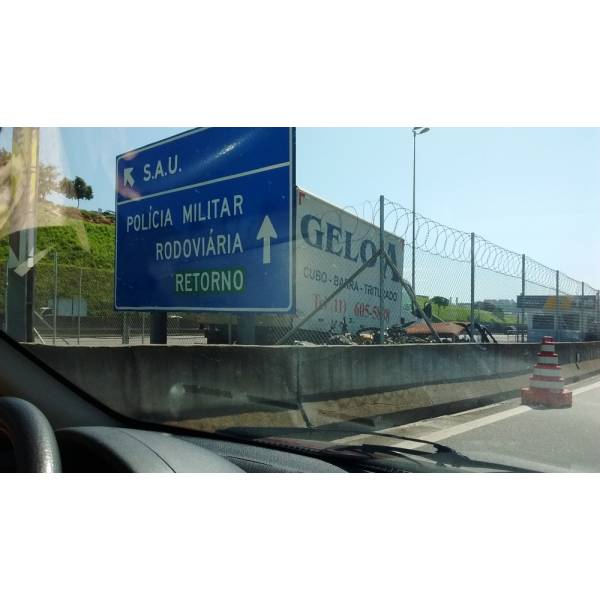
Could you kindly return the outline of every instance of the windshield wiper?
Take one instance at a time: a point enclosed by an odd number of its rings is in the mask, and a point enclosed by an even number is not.
[[[321,451],[324,455],[335,455],[353,453],[358,453],[370,459],[375,459],[379,455],[408,458],[414,462],[411,457],[415,456],[430,460],[440,466],[468,467],[515,472],[535,472],[530,470],[511,466],[504,464],[478,460],[469,457],[445,445],[409,437],[397,436],[399,439],[416,442],[434,447],[436,452],[429,452],[411,448],[373,444],[356,444],[334,445]]]
[[[470,467],[515,472],[536,472],[530,470],[499,463],[478,460],[461,453],[447,445],[423,439],[389,433],[373,431],[365,427],[335,427],[301,428],[297,427],[267,428],[231,428],[218,433],[232,435],[246,441],[250,438],[263,444],[280,448],[293,447],[297,450],[302,450],[297,443],[285,444],[286,435],[298,442],[297,434],[301,433],[304,440],[319,438],[319,434],[337,434],[338,438],[345,434],[345,437],[353,436],[380,437],[426,445],[434,448],[434,452],[398,446],[388,446],[381,444],[349,443],[336,445],[334,438],[327,441],[333,445],[323,448],[303,448],[304,452],[316,455],[349,459],[351,454],[358,454],[370,459],[376,458],[376,454],[400,458],[422,465],[423,459],[429,460],[440,466]],[[270,438],[278,438],[276,443]]]
[[[243,438],[248,438],[277,437],[281,435],[285,436],[290,435],[290,437],[300,432],[303,437],[308,437],[312,439],[319,438],[319,434],[338,434],[339,438],[341,433],[346,437],[359,435],[366,436],[382,437],[405,441],[409,441],[431,446],[438,452],[452,453],[463,456],[449,446],[426,440],[393,434],[375,431],[366,427],[339,427],[320,427],[308,428],[294,427],[242,428],[236,427],[219,430],[218,433],[234,434]]]
[[[377,454],[391,456],[416,456],[428,459],[442,466],[463,466],[484,468],[515,472],[535,472],[530,470],[492,462],[478,460],[461,453],[449,446],[424,439],[364,429],[360,427],[354,428],[339,428],[318,428],[317,431],[388,438],[401,441],[407,441],[429,446],[435,449],[435,453],[416,449],[397,446],[388,446],[381,444],[347,444],[337,445],[324,449],[324,452],[358,452],[371,459]]]
[[[345,433],[356,435],[361,435],[377,437],[383,437],[403,441],[408,441],[433,447],[439,453],[449,453],[465,459],[470,460],[467,456],[460,453],[449,446],[427,440],[394,434],[381,432],[348,428],[350,429],[327,429],[319,428],[318,431]],[[425,455],[431,455],[431,452],[424,452]],[[352,446],[350,443],[348,446]]]

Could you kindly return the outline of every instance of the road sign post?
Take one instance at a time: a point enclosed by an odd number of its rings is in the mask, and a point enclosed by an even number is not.
[[[241,313],[290,312],[294,309],[293,270],[294,210],[294,130],[290,128],[206,128],[193,130],[118,156],[116,163],[116,222],[115,309],[121,310],[168,311],[211,311]],[[162,326],[163,321],[157,317],[153,319],[153,328]]]
[[[156,311],[151,313],[151,315],[150,344],[167,344],[167,313],[165,312]]]

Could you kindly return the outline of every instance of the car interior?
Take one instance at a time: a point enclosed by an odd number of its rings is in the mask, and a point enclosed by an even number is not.
[[[157,473],[178,472],[248,472],[261,473],[344,472],[340,467],[313,457],[254,444],[234,442],[216,435],[181,432],[166,426],[143,424],[113,412],[47,366],[12,339],[0,331],[0,469],[4,472],[133,472]]]

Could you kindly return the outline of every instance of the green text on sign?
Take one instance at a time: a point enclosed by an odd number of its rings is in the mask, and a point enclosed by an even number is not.
[[[181,293],[199,294],[210,293],[236,293],[243,292],[245,288],[245,273],[243,268],[235,267],[235,268],[203,270],[199,271],[175,273],[175,293]]]

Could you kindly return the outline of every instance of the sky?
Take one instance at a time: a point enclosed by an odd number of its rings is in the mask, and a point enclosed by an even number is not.
[[[417,137],[416,182],[416,211],[431,219],[468,232],[473,231],[492,242],[518,253],[524,253],[544,264],[598,287],[600,283],[600,129],[520,128],[431,128],[430,132]],[[298,183],[336,204],[358,207],[366,201],[376,202],[380,194],[407,207],[412,206],[412,171],[413,137],[410,129],[319,129],[299,130],[297,135]]]
[[[597,232],[600,221],[600,128],[433,128],[417,138],[416,183],[416,211],[440,223],[479,235],[516,253],[524,253],[542,263],[598,288],[600,284],[600,237]],[[413,136],[410,128],[298,128],[297,133],[297,184],[340,207],[351,207],[362,216],[382,194],[392,201],[410,207],[412,203]],[[94,198],[85,208],[114,209],[114,169],[115,155],[185,130],[180,128],[47,128],[41,133],[41,162],[56,164],[67,177],[82,176],[94,188]],[[5,127],[0,135],[0,146],[10,147],[11,129]],[[57,196],[56,201],[75,204]]]

